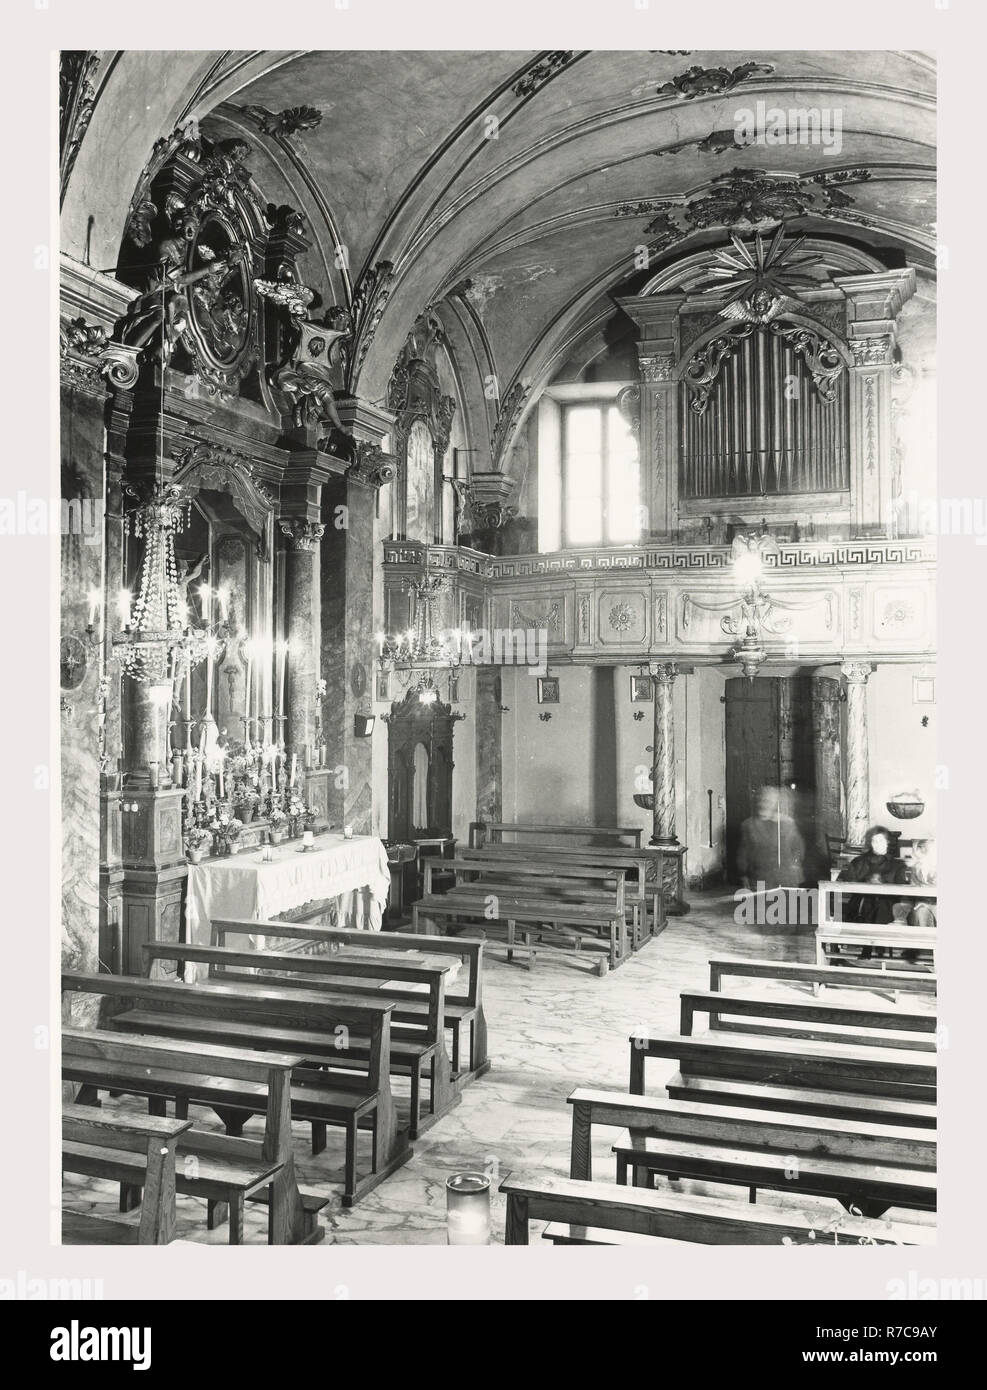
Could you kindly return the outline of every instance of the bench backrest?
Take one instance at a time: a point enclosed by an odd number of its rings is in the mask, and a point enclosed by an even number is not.
[[[311,944],[350,945],[375,951],[388,950],[394,952],[398,962],[402,953],[429,954],[457,957],[467,965],[466,989],[446,989],[446,1001],[476,1007],[481,1001],[484,942],[480,940],[430,937],[391,932],[369,932],[365,930],[326,927],[298,921],[291,922],[226,919],[214,919],[211,926],[213,945],[224,946],[228,936],[279,937],[307,942]]]
[[[862,1242],[881,1244],[934,1243],[934,1231],[914,1226],[877,1227],[859,1218],[836,1216],[832,1230],[796,1211],[746,1206],[742,1203],[553,1177],[510,1173],[498,1189],[508,1197],[508,1211],[504,1243],[526,1244],[528,1220],[554,1221],[643,1234],[701,1244],[763,1244],[780,1246],[787,1241],[821,1246]]]
[[[841,988],[863,988],[882,991],[897,990],[936,994],[937,978],[934,974],[905,971],[887,971],[850,967],[834,970],[832,966],[825,966],[761,960],[743,960],[728,958],[716,958],[709,961],[711,990],[721,990],[724,978],[746,978],[786,980],[808,984],[826,984]]]
[[[245,1049],[198,1043],[192,1045],[177,1040],[96,1030],[64,1029],[62,1033],[62,1069],[71,1080],[74,1062],[102,1062],[112,1078],[115,1065],[130,1074],[142,1072],[153,1078],[155,1067],[159,1073],[178,1072],[207,1077],[259,1083],[266,1087],[265,1134],[261,1148],[264,1158],[281,1162],[290,1151],[290,1086],[292,1069],[304,1061],[300,1056],[280,1053],[258,1053]],[[104,979],[125,977],[92,977],[92,983],[97,984]],[[97,987],[84,992],[101,993]]]
[[[695,1014],[708,1014],[710,1031],[777,1033],[782,1030],[766,1024],[764,1020],[775,1020],[784,1025],[784,1032],[797,1036],[811,1032],[816,1025],[874,1031],[873,1041],[877,1045],[898,1046],[899,1042],[889,1039],[883,1040],[881,1034],[892,1031],[911,1035],[934,1034],[937,1024],[935,1015],[862,1004],[833,1004],[812,999],[794,1000],[768,999],[745,995],[731,995],[714,991],[684,991],[680,998],[680,1034],[692,1035]],[[916,1038],[902,1045],[921,1047],[926,1040]],[[740,1024],[735,1021],[738,1017],[759,1021]],[[839,1036],[831,1035],[831,1041],[839,1041]],[[730,1022],[724,1022],[724,1015],[730,1016]]]
[[[560,872],[552,865],[525,865],[510,861],[497,860],[465,863],[447,861],[456,879],[456,887],[474,887],[481,890],[489,883],[506,890],[526,891],[533,894],[544,891],[554,897],[565,895],[590,895],[596,899],[606,898],[613,900],[617,910],[623,911],[625,903],[625,871],[596,868],[562,868]]]
[[[617,840],[630,839],[635,847],[640,847],[642,831],[640,827],[601,826],[566,824],[482,822],[475,823],[488,840],[495,839],[502,843],[504,835],[525,836],[536,835],[549,837],[549,843],[553,837],[565,837],[578,836],[586,838],[603,838]]]
[[[646,1056],[677,1060],[683,1074],[710,1077],[731,1077],[792,1086],[824,1087],[835,1092],[846,1090],[908,1099],[932,1101],[935,1097],[936,1063],[934,1054],[877,1046],[853,1046],[834,1043],[719,1033],[697,1037],[641,1032],[631,1036],[632,1091],[639,1092],[633,1080],[635,1067]]]
[[[173,960],[208,965],[209,979],[234,984],[271,984],[278,988],[328,987],[337,998],[419,1003],[423,995],[397,986],[387,989],[353,982],[370,979],[391,982],[398,978],[410,984],[421,983],[428,987],[428,1011],[426,1029],[430,1041],[440,1042],[444,1026],[444,981],[449,967],[430,963],[422,965],[341,957],[335,954],[311,955],[229,947],[147,942],[142,945],[147,961]]]
[[[245,1021],[319,1031],[342,1038],[348,1028],[369,1038],[368,1080],[371,1090],[389,1090],[391,1014],[394,1006],[388,1002],[341,1000],[324,991],[269,987],[266,982],[247,992],[238,986],[214,982],[193,985],[151,980],[141,976],[86,975],[79,972],[62,972],[62,988],[66,991],[109,995],[151,1005],[152,1009],[241,1023]],[[273,1054],[266,1052],[258,1055],[267,1062]],[[345,1054],[345,1044],[338,1049]]]
[[[579,1161],[577,1138],[584,1126],[597,1124],[629,1129],[637,1133],[672,1139],[693,1139],[711,1144],[778,1150],[783,1154],[800,1153],[934,1170],[936,1166],[936,1137],[930,1130],[792,1113],[781,1114],[742,1107],[578,1088],[567,1099],[573,1110],[573,1164]],[[573,1168],[570,1176],[587,1176]]]

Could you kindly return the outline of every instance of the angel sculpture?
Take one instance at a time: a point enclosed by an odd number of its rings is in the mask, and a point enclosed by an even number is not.
[[[255,279],[254,284],[258,294],[287,311],[295,333],[295,341],[289,358],[273,372],[272,382],[290,402],[295,427],[327,425],[349,440],[336,408],[332,372],[338,361],[338,351],[342,340],[352,335],[351,318],[345,309],[335,306],[329,310],[323,323],[313,322],[309,316],[309,309],[316,295],[309,287],[292,282]]]
[[[720,295],[726,290],[731,292],[719,311],[721,318],[763,327],[780,315],[803,307],[795,291],[818,288],[819,282],[805,273],[808,268],[820,263],[819,255],[795,255],[805,238],[799,238],[785,245],[783,225],[778,228],[767,248],[759,232],[752,243],[745,243],[737,235],[731,236],[732,250],[723,248],[716,251],[709,279],[694,286],[708,294]]]

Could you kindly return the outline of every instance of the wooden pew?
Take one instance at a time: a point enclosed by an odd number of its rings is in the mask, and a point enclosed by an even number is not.
[[[487,861],[504,860],[516,861],[520,853],[526,863],[552,865],[557,869],[564,865],[585,868],[606,868],[624,871],[633,898],[635,884],[637,900],[642,904],[642,911],[649,909],[648,934],[656,935],[663,931],[667,921],[662,872],[663,852],[661,847],[649,846],[645,848],[556,845],[515,845],[492,843],[481,848],[458,852],[457,856],[466,855]]]
[[[482,994],[484,941],[457,937],[439,938],[391,932],[374,932],[318,926],[299,921],[241,922],[225,919],[212,922],[212,944],[222,946],[230,935],[282,937],[307,943],[315,947],[348,948],[354,955],[365,949],[377,952],[392,951],[399,960],[403,954],[432,953],[459,958],[465,967],[465,984],[454,983],[445,991],[445,1024],[452,1037],[452,1080],[460,1086],[470,1079],[483,1076],[490,1068],[486,1023]],[[427,1009],[427,1003],[407,1001],[396,1005],[392,1017],[396,1022],[416,1022]],[[465,1029],[467,1046],[462,1048]]]
[[[591,1136],[593,1125],[615,1126],[623,1130],[614,1144],[618,1184],[625,1184],[630,1171],[637,1185],[648,1186],[641,1176],[653,1174],[756,1188],[766,1188],[802,1196],[831,1197],[869,1217],[880,1216],[890,1205],[932,1211],[936,1204],[936,1136],[925,1130],[676,1101],[579,1088],[569,1098],[573,1113],[570,1177],[591,1179]]]
[[[398,1005],[425,1001],[427,1010],[406,1027],[392,1022],[390,1055],[392,1074],[409,1074],[411,1084],[409,1138],[415,1139],[421,1131],[421,1081],[424,1068],[430,1076],[429,1124],[448,1112],[462,1098],[451,1082],[449,1058],[445,1048],[444,981],[449,967],[430,963],[418,965],[328,954],[314,955],[223,947],[151,942],[142,945],[152,976],[154,963],[166,960],[207,966],[209,979],[235,985],[252,992],[265,987],[323,989],[357,1000],[366,999]],[[170,1035],[201,1038],[220,1037],[239,1046],[298,1050],[309,1065],[349,1065],[349,1059],[368,1060],[371,1040],[349,1033],[345,1053],[340,1050],[338,1036],[308,1030],[260,1029],[249,1020],[238,1027],[228,1021],[185,1019],[144,1009],[132,1010],[114,1019],[114,1025],[140,1032],[166,1032]],[[424,984],[429,992],[423,997],[405,986]],[[320,1149],[326,1145],[323,1131],[314,1128]]]
[[[936,1048],[935,1034],[937,1023],[935,1015],[860,1004],[827,1004],[814,1000],[780,1000],[710,991],[684,991],[680,997],[680,1034],[692,1035],[695,1014],[708,1014],[710,1032],[721,1031],[834,1042],[860,1046],[906,1047],[914,1050],[935,1052]],[[740,1022],[741,1018],[757,1022]]]
[[[343,1206],[351,1206],[412,1157],[406,1131],[398,1128],[390,1085],[390,1036],[392,1005],[367,1000],[360,1003],[322,991],[260,987],[247,993],[241,987],[213,982],[195,985],[150,980],[139,976],[84,975],[65,971],[62,989],[127,998],[139,1007],[152,1006],[157,1011],[227,1021],[238,1027],[248,1020],[259,1028],[305,1030],[332,1038],[341,1058],[346,1056],[345,1040],[349,1033],[369,1041],[369,1052],[362,1070],[313,1070],[300,1066],[296,1056],[285,1106],[292,1119],[344,1129],[346,1142]],[[242,1084],[234,1094],[234,1103],[224,1094],[218,1102],[229,1131],[241,1129],[245,1117],[264,1110],[260,1089]],[[358,1175],[358,1130],[370,1130],[373,1141],[370,1173]],[[217,1096],[204,1081],[192,1099],[202,1093],[202,1103],[212,1105]],[[270,1063],[270,1053],[253,1053],[253,1062],[263,1065]],[[124,1042],[123,1033],[110,1035]]]
[[[819,921],[815,935],[817,966],[824,966],[834,958],[827,954],[827,948],[849,946],[871,947],[922,953],[928,956],[933,970],[937,933],[935,928],[912,926],[897,922],[874,925],[843,921],[842,898],[854,896],[879,897],[893,901],[930,902],[934,904],[937,899],[936,885],[908,885],[855,883],[824,880],[819,882]],[[880,969],[880,962],[875,962],[871,968]]]
[[[93,1162],[95,1175],[113,1178],[112,1167],[121,1159],[140,1171],[143,1196],[139,1226],[117,1221],[99,1215],[62,1210],[62,1243],[66,1245],[95,1244],[165,1245],[174,1240],[176,1228],[176,1148],[180,1139],[192,1126],[192,1121],[106,1112],[89,1105],[65,1105],[62,1109],[63,1170],[74,1171],[74,1152],[85,1151]]]
[[[529,1222],[543,1220],[570,1228],[553,1234],[572,1244],[622,1243],[623,1233],[702,1244],[752,1245],[812,1244],[815,1248],[839,1244],[935,1244],[935,1230],[915,1225],[874,1223],[848,1215],[831,1224],[829,1212],[800,1213],[758,1208],[719,1199],[709,1199],[537,1174],[510,1173],[498,1189],[507,1196],[505,1245],[527,1245]],[[581,1230],[590,1233],[590,1240],[580,1239]]]
[[[218,1210],[229,1208],[231,1244],[241,1243],[244,1204],[247,1199],[269,1200],[269,1244],[310,1243],[323,1238],[316,1214],[327,1199],[304,1200],[295,1180],[288,1101],[292,1070],[301,1059],[280,1053],[263,1055],[237,1048],[198,1045],[194,1048],[160,1037],[132,1036],[101,1030],[62,1030],[62,1076],[83,1086],[79,1097],[94,1098],[102,1090],[147,1097],[150,1114],[162,1116],[168,1099],[184,1112],[189,1102],[211,1106],[229,1129],[239,1128],[229,1120],[244,1108],[266,1116],[263,1141],[191,1130],[183,1135],[177,1148],[183,1162],[176,1173],[177,1191],[207,1199],[211,1225]],[[63,1166],[75,1171],[120,1181],[123,1209],[135,1204],[146,1173],[144,1156],[118,1154],[111,1169],[106,1155],[94,1156],[89,1146],[63,1145]],[[88,993],[103,993],[103,981],[127,978],[106,976],[88,977],[70,972],[62,987]]]
[[[642,831],[640,827],[600,826],[561,824],[513,823],[493,823],[475,822],[471,827],[471,848],[475,830],[477,840],[503,843],[505,833],[521,838],[532,835],[547,837],[550,841],[561,839],[564,843],[567,837],[577,836],[587,839],[605,839],[620,842],[628,839],[635,848],[640,848]]]
[[[724,978],[737,978],[777,980],[810,986],[817,994],[822,986],[869,989],[879,993],[891,993],[894,998],[900,992],[935,996],[937,991],[937,976],[926,972],[896,971],[850,967],[834,971],[830,965],[810,965],[764,960],[744,960],[729,958],[716,958],[709,961],[711,990],[722,991]]]
[[[585,954],[604,952],[591,965],[598,975],[605,975],[609,967],[621,965],[628,955],[626,925],[623,912],[617,910],[615,896],[612,903],[568,902],[530,892],[500,893],[493,912],[476,893],[454,890],[444,895],[432,895],[413,904],[413,932],[423,931],[423,922],[439,928],[444,920],[456,925],[478,917],[485,932],[498,923],[506,928],[506,941],[495,946],[506,951],[507,960],[511,962],[515,953],[527,956],[529,969],[538,953],[572,961]],[[546,927],[553,935],[571,940],[574,950],[531,944],[532,932]]]
[[[517,857],[487,856],[486,852],[467,850],[444,862],[446,872],[453,875],[457,890],[489,882],[494,892],[499,887],[524,884],[536,891],[567,899],[581,898],[591,901],[604,901],[616,891],[619,908],[623,908],[630,929],[632,950],[638,950],[650,936],[648,884],[635,884],[632,896],[627,895],[626,869],[527,859],[521,851]],[[658,885],[651,885],[652,918],[656,920],[660,913]],[[426,897],[432,893],[432,869],[426,864],[424,879],[424,890]]]
[[[895,1048],[717,1033],[694,1037],[639,1032],[630,1037],[630,1092],[643,1095],[647,1057],[675,1059],[680,1069],[666,1084],[668,1097],[778,1111],[786,1111],[934,1129],[936,1056],[932,1053]]]

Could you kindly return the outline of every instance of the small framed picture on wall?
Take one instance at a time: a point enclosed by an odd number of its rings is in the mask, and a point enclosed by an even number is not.
[[[539,704],[558,704],[560,700],[560,686],[559,677],[537,677],[537,699]]]
[[[376,680],[376,699],[379,701],[386,701],[390,699],[389,678],[389,672],[385,670],[378,670]]]
[[[650,675],[630,675],[630,700],[635,703],[646,702],[651,702],[653,698],[652,681]]]

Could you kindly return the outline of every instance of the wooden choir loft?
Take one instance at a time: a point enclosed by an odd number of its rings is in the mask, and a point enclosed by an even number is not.
[[[68,1243],[633,1244],[931,1243],[935,1234],[936,835],[934,62],[922,53],[395,52],[61,54],[61,496],[83,524],[63,536],[61,597],[63,1240]],[[761,101],[795,124],[787,144],[734,136],[735,111]],[[839,150],[821,140],[834,104],[843,112]],[[807,1154],[794,1182],[779,1155]]]

